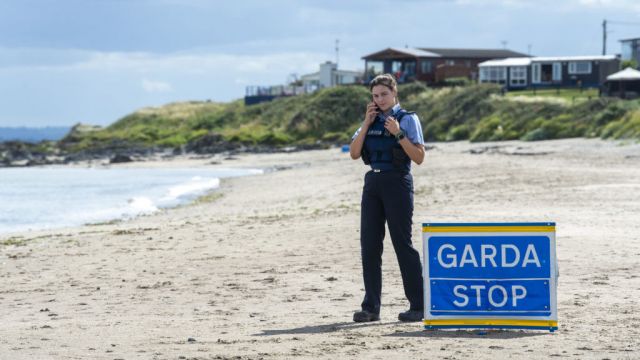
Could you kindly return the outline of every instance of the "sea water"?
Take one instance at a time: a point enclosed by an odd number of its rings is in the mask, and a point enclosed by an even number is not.
[[[171,207],[186,203],[207,192],[218,187],[221,178],[259,174],[263,171],[258,169],[216,169],[118,168],[85,168],[39,167],[37,168],[0,168],[0,234],[80,225],[90,223],[96,223],[153,213],[163,208]]]

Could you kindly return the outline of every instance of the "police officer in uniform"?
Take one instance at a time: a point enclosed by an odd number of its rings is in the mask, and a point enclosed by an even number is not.
[[[404,287],[404,291],[410,305],[409,310],[399,314],[398,318],[402,321],[421,321],[423,313],[423,289],[422,268],[418,251],[412,245],[413,179],[410,173],[411,161],[420,164],[424,161],[425,152],[421,124],[416,114],[403,110],[397,100],[397,82],[391,74],[383,74],[375,77],[369,84],[373,100],[367,107],[365,119],[353,138],[350,147],[350,154],[353,160],[360,158],[372,169],[365,175],[361,206],[361,250],[365,296],[361,305],[362,310],[354,313],[353,319],[357,322],[379,321],[382,277],[381,268],[385,222],[387,223],[400,268]]]

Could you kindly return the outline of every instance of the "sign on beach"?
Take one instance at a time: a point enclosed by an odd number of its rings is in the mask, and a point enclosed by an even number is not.
[[[557,330],[557,267],[555,245],[555,223],[424,223],[423,228],[424,280],[425,302],[424,329],[441,328],[512,328]]]

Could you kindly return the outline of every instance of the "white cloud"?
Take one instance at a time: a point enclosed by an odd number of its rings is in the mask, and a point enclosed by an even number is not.
[[[145,91],[150,93],[159,92],[169,92],[173,91],[172,85],[166,82],[149,80],[147,79],[143,79],[142,82],[142,86]]]
[[[560,1],[554,0],[455,0],[456,3],[466,5],[476,5],[480,6],[487,5],[495,5],[509,7],[548,7],[549,11],[554,11],[560,8],[564,9],[571,8],[577,10],[585,6],[593,8],[620,10],[640,10],[640,3],[636,0],[564,0]]]
[[[169,72],[176,72],[189,74],[234,73],[243,75],[260,74],[267,72],[287,70],[291,72],[309,72],[316,71],[319,64],[326,60],[326,54],[318,52],[285,52],[257,55],[243,54],[245,55],[217,53],[195,53],[159,54],[144,52],[110,52],[80,51],[69,49],[70,55],[65,62],[56,61],[48,62],[47,50],[36,51],[40,56],[38,63],[28,62],[21,62],[17,59],[9,64],[0,64],[0,70],[10,71],[16,70],[53,71],[63,72],[76,71],[94,71],[109,72],[130,71],[141,74]],[[51,50],[51,59],[60,57],[60,50]],[[7,53],[7,49],[0,49]]]
[[[24,123],[65,124],[81,121],[99,124],[107,124],[136,109],[146,106],[158,106],[167,102],[212,99],[216,101],[229,101],[243,97],[248,86],[283,85],[291,73],[304,74],[317,71],[319,64],[327,60],[326,54],[319,52],[292,52],[280,51],[269,54],[239,54],[217,52],[213,50],[164,54],[145,52],[103,52],[87,50],[69,49],[67,53],[62,49],[13,49],[0,47],[0,95],[0,122],[17,120]],[[49,102],[59,110],[55,113],[37,110],[34,106],[33,111],[25,112],[23,104],[31,101]],[[56,97],[50,96],[50,89],[55,89]]]
[[[539,0],[535,1],[531,0],[455,0],[456,3],[462,5],[467,5],[486,6],[495,5],[509,7],[522,7],[539,5],[544,2]]]
[[[628,11],[640,12],[640,3],[636,0],[573,0],[573,2],[577,2],[579,6],[580,5],[589,7],[593,8],[606,9],[611,9],[615,10]]]

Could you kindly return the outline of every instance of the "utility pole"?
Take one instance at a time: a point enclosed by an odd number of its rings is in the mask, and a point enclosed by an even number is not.
[[[335,42],[336,61],[336,68],[338,67],[339,59],[339,39],[336,39]]]
[[[501,42],[503,46],[503,49],[506,49],[508,41],[506,40],[502,40]]]
[[[603,30],[603,34],[602,55],[606,55],[606,50],[607,32],[607,25],[613,25],[620,26],[618,25],[631,26],[640,26],[640,22],[619,21],[613,20],[608,21],[604,18],[602,24]]]
[[[528,51],[527,49],[527,53],[530,57],[531,56],[531,52],[532,44],[528,44],[527,47]]]
[[[602,24],[603,28],[603,42],[602,55],[606,55],[606,49],[607,31],[607,21],[608,20],[604,19]]]

